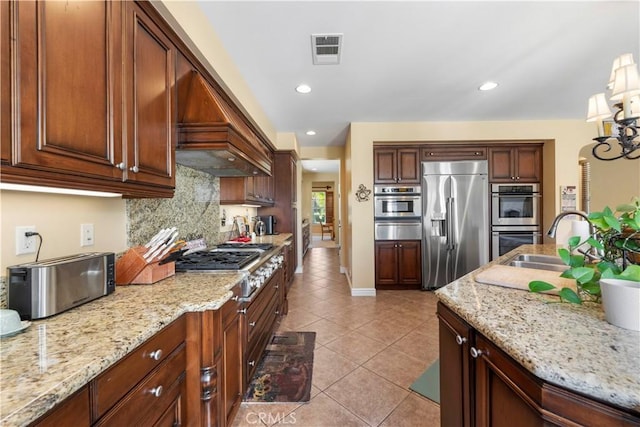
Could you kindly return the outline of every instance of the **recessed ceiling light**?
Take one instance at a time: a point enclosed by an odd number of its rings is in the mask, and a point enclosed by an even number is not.
[[[311,91],[311,87],[305,84],[301,84],[297,86],[295,90],[299,93],[304,93],[302,94],[310,93]]]
[[[486,82],[479,87],[478,89],[481,91],[487,91],[495,89],[498,85],[498,83],[489,81],[490,82]]]
[[[311,136],[316,135],[316,132],[312,130],[310,130],[306,132],[306,136],[307,135]]]

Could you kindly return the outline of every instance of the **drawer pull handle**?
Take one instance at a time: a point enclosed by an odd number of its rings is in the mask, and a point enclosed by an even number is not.
[[[249,326],[254,327],[256,324],[255,320],[254,322],[250,322],[249,325]]]
[[[459,335],[456,335],[456,342],[459,346],[460,345],[464,344],[467,340],[468,339]]]
[[[280,310],[276,310],[275,313],[277,315],[281,314],[280,313]]]
[[[153,351],[150,353],[149,353],[148,357],[156,361],[161,359],[162,355],[162,350],[160,349],[156,349],[158,350]]]
[[[470,351],[471,355],[473,358],[477,358],[484,353],[482,351],[475,348],[476,347],[471,347]]]
[[[253,367],[254,365],[255,367],[255,361],[253,360],[251,361],[250,362],[249,360],[248,365]]]
[[[160,384],[160,386],[155,387],[150,390],[150,395],[151,393],[154,397],[158,398],[162,395],[163,389],[163,388]]]

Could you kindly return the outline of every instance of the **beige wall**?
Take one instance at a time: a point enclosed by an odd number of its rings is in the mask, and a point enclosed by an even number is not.
[[[608,206],[612,209],[621,204],[625,203],[629,203],[634,196],[640,196],[640,160],[633,160],[621,159],[613,161],[601,161],[592,156],[592,149],[595,144],[590,144],[580,151],[581,156],[590,162],[591,174],[591,194],[590,201],[591,211],[601,211],[603,207]]]
[[[356,202],[354,194],[360,184],[371,190],[373,186],[373,142],[412,141],[452,141],[545,140],[544,157],[544,222],[548,225],[559,208],[559,185],[577,185],[579,180],[578,155],[580,148],[590,140],[595,131],[595,127],[580,120],[573,121],[523,121],[501,122],[423,122],[401,123],[352,123],[345,158],[351,172],[348,193],[350,211],[347,217],[349,230],[347,239],[351,244],[350,253],[357,253],[358,257],[349,256],[348,270],[352,273],[352,287],[365,289],[374,287],[374,248],[373,225],[373,198],[366,202]],[[565,229],[561,229],[558,236],[562,236]],[[357,240],[350,236],[358,236]]]
[[[94,252],[105,251],[118,253],[126,249],[126,224],[125,201],[120,198],[106,198],[12,191],[0,191],[0,202],[2,242],[0,257],[0,266],[3,276],[7,266],[34,261],[36,254],[15,255],[15,226],[35,226],[37,231],[44,237],[39,259],[45,259],[85,252]],[[95,245],[87,247],[80,247],[80,226],[84,223],[94,223],[94,231]]]
[[[351,130],[347,134],[344,150],[344,160],[341,164],[341,192],[343,201],[341,206],[342,212],[341,216],[342,220],[341,234],[342,238],[341,265],[349,281],[351,287],[353,288],[353,277],[352,273],[353,267],[353,247],[352,243],[353,237],[353,227],[352,206],[354,202],[353,182],[352,153],[353,147],[352,143]]]

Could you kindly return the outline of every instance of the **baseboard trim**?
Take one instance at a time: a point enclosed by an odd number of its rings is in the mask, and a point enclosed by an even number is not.
[[[370,296],[375,297],[376,295],[376,289],[374,288],[353,288],[352,286],[351,291],[351,295],[354,296]]]

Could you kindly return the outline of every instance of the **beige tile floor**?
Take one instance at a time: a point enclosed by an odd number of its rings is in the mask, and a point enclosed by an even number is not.
[[[431,292],[413,291],[378,291],[376,297],[351,297],[346,276],[339,273],[338,249],[311,248],[304,259],[304,273],[297,275],[288,295],[290,312],[280,322],[278,330],[316,331],[311,399],[309,403],[265,404],[242,404],[234,421],[233,426],[261,426],[282,425],[320,427],[346,426],[427,427],[440,425],[440,406],[410,390],[409,386],[438,356],[438,340],[435,296]]]

